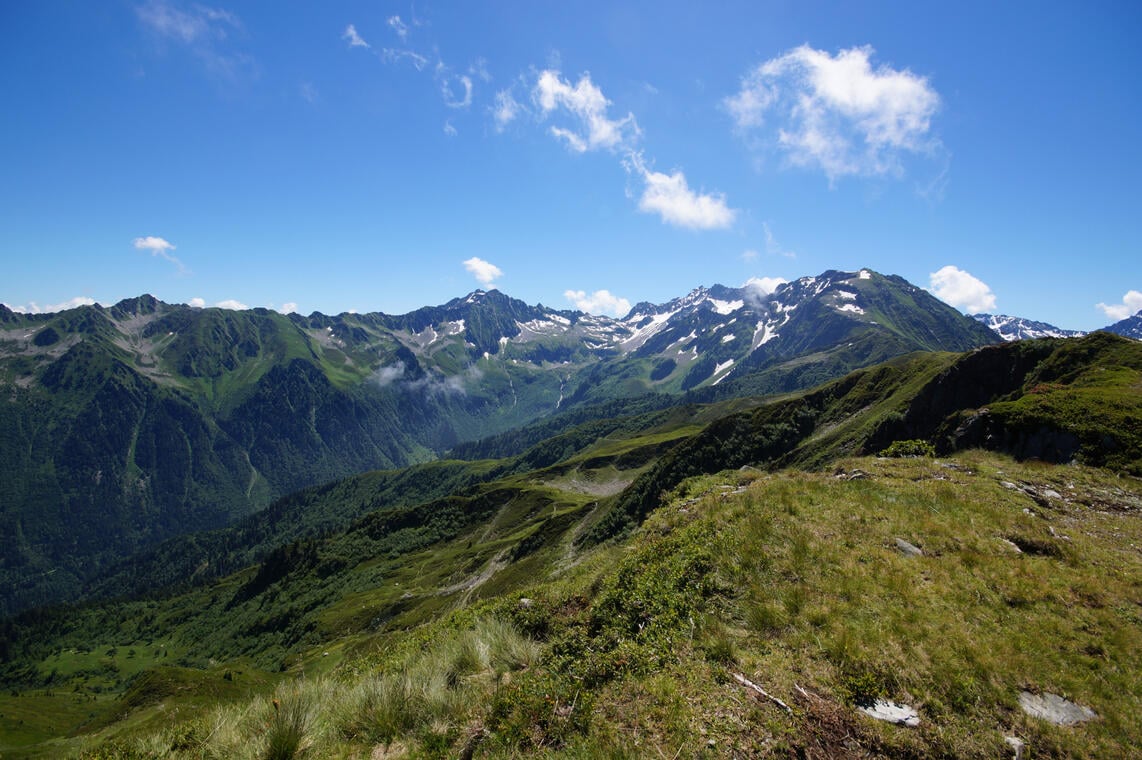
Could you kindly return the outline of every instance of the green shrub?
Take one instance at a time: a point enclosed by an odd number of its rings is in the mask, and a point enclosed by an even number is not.
[[[928,441],[916,439],[894,441],[891,445],[879,452],[878,456],[895,458],[906,457],[935,457],[935,447]]]

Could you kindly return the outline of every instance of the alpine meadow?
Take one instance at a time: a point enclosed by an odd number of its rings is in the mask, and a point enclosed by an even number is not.
[[[422,758],[1118,758],[1142,753],[1142,279],[1138,188],[1142,12],[1125,4],[967,3],[952,7],[834,2],[378,4],[374,2],[245,4],[159,0],[77,5],[51,1],[0,10],[0,91],[8,107],[0,153],[0,681],[0,758],[383,760]]]

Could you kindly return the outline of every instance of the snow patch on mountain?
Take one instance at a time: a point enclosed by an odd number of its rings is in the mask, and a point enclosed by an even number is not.
[[[779,336],[772,324],[764,321],[759,321],[754,332],[752,344],[752,351],[756,349]]]
[[[726,301],[710,298],[707,301],[712,304],[716,312],[721,315],[730,315],[744,306],[744,300]]]
[[[637,327],[631,336],[621,341],[624,348],[632,350],[644,344],[648,339],[661,330],[666,327],[671,318],[678,312],[671,311],[664,313],[642,318],[646,320],[641,326]]]
[[[734,363],[734,359],[727,359],[729,360],[717,364],[713,373],[713,376],[717,378],[713,384],[717,384],[729,374],[723,375],[722,373],[730,369]]]

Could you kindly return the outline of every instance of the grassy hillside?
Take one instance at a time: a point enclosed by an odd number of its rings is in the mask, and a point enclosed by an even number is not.
[[[556,751],[574,756],[673,756],[709,752],[717,756],[1003,756],[1006,735],[1028,742],[1036,757],[1125,757],[1142,737],[1142,696],[1136,685],[1142,662],[1142,559],[1135,548],[1142,540],[1142,486],[1087,467],[1023,463],[978,451],[949,459],[859,459],[838,461],[837,472],[731,472],[689,480],[670,493],[629,543],[578,552],[566,531],[555,531],[540,557],[520,552],[524,531],[491,530],[484,542],[487,560],[451,576],[488,528],[463,532],[378,573],[379,585],[331,607],[321,617],[333,628],[350,628],[387,594],[396,615],[300,653],[283,678],[240,665],[150,669],[116,699],[89,695],[76,676],[0,700],[7,741],[19,737],[19,708],[30,703],[60,719],[82,698],[97,734],[39,746],[49,756],[71,750],[86,757],[291,757],[303,750],[313,757],[545,755]],[[1069,727],[1054,726],[1019,709],[1020,692],[1060,694],[1095,711],[1099,719]],[[915,729],[873,721],[857,708],[878,698],[911,705],[921,720]],[[58,669],[78,654],[62,652],[43,662]],[[791,708],[741,685],[742,676]],[[543,508],[574,515],[579,507],[570,502]],[[897,548],[899,538],[924,552],[913,557]]]
[[[1121,756],[1139,743],[1142,574],[1138,423],[1142,416],[1142,345],[1098,334],[1075,341],[1040,341],[955,355],[918,353],[788,398],[664,409],[622,419],[584,422],[511,458],[380,473],[301,493],[275,507],[273,523],[245,526],[246,538],[267,548],[256,565],[177,593],[64,610],[37,610],[0,624],[0,734],[4,756],[274,757],[459,756],[579,755],[938,756],[995,757],[1009,735],[1028,742],[1036,756]],[[1019,703],[1056,694],[1094,711],[1099,719],[1061,728],[1025,713]],[[912,706],[920,718],[917,728],[878,723],[858,710],[879,698]],[[221,534],[200,546],[202,557],[241,563],[244,539]],[[884,448],[893,453],[941,453],[942,458],[867,458]],[[1037,459],[1022,461],[972,448],[982,445]],[[189,543],[179,561],[185,568],[197,549]],[[491,446],[517,446],[527,434]],[[1071,449],[1044,446],[1074,439]]]

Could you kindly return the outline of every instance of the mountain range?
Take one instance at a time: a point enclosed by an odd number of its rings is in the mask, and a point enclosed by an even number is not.
[[[405,314],[284,315],[260,308],[242,312],[165,304],[149,295],[52,314],[22,314],[0,307],[0,473],[9,490],[0,513],[1,614],[90,594],[89,581],[120,559],[182,533],[220,528],[304,487],[371,470],[421,463],[555,414],[617,402],[663,407],[682,394],[692,402],[796,391],[911,351],[962,351],[996,342],[1001,336],[899,277],[860,270],[827,272],[781,284],[773,292],[720,286],[701,288],[664,304],[639,303],[622,319],[532,306],[492,289]]]

